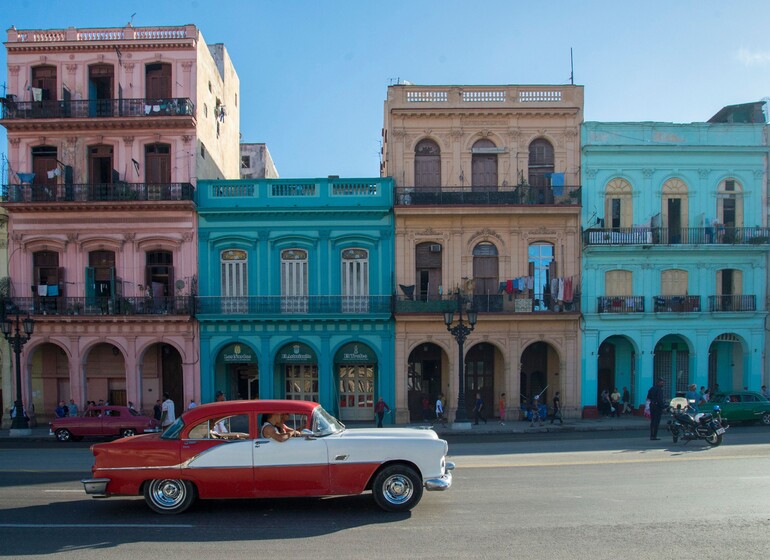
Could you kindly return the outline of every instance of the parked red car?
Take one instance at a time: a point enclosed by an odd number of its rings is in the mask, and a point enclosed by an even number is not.
[[[92,406],[87,409],[83,416],[58,418],[49,422],[50,434],[55,436],[58,441],[79,441],[85,436],[110,437],[127,437],[139,434],[159,431],[160,426],[157,420],[141,414],[135,410],[124,406],[113,406]]]

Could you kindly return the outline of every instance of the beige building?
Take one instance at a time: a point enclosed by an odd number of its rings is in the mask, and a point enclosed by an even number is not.
[[[425,402],[432,412],[436,398],[443,393],[450,420],[456,415],[460,382],[458,339],[447,331],[443,311],[455,310],[452,326],[457,325],[458,300],[467,325],[467,310],[477,311],[477,323],[464,342],[465,367],[463,388],[467,415],[472,418],[476,394],[480,393],[488,419],[498,416],[498,400],[504,392],[506,418],[518,419],[522,399],[536,396],[550,405],[557,390],[566,416],[578,416],[580,401],[580,126],[583,119],[583,88],[579,86],[438,86],[396,85],[389,87],[384,113],[382,175],[395,178],[396,282],[399,290],[396,305],[396,405],[399,422],[422,420]]]

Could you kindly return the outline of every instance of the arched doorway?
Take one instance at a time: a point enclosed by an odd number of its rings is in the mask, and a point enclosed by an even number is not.
[[[597,359],[597,373],[598,379],[596,396],[598,405],[600,401],[600,395],[602,391],[606,390],[611,394],[616,387],[622,395],[624,388],[628,388],[631,399],[632,407],[635,407],[634,403],[639,403],[640,396],[635,384],[636,351],[630,340],[623,336],[610,336],[600,344]]]
[[[376,385],[377,363],[377,356],[370,347],[362,343],[353,342],[345,345],[338,350],[335,356],[334,362],[338,380],[339,402],[339,412],[341,420],[356,421],[370,421],[373,416],[374,393]]]
[[[431,412],[433,411],[437,398],[442,392],[442,351],[440,347],[432,343],[419,344],[411,353],[408,360],[407,387],[407,397],[411,423],[425,420],[422,407],[422,399],[427,397]],[[429,418],[433,417],[432,413]]]
[[[294,342],[284,346],[278,353],[277,360],[279,367],[279,381],[275,386],[284,388],[282,397],[293,400],[305,400],[319,402],[319,390],[318,361],[315,351],[308,345],[298,342]],[[277,398],[281,396],[278,389],[276,396]]]
[[[719,391],[731,391],[740,389],[747,384],[744,369],[744,353],[740,338],[732,333],[723,333],[715,338],[710,345],[709,349],[708,372],[708,386],[713,392]]]
[[[86,400],[98,402],[103,401],[115,405],[126,406],[128,401],[126,391],[126,370],[124,357],[119,348],[111,343],[99,343],[89,349],[87,353],[83,358],[83,369],[85,376]]]
[[[142,359],[140,386],[141,401],[139,406],[147,413],[151,412],[157,400],[163,400],[162,396],[166,391],[174,403],[177,416],[186,409],[187,404],[184,400],[184,381],[182,361],[182,356],[174,346],[163,343],[156,343],[148,347],[143,354]]]
[[[256,355],[250,347],[243,343],[238,342],[227,345],[221,350],[217,359],[217,371],[215,377],[215,391],[222,391],[227,400],[250,399],[259,399],[259,370]]]
[[[548,342],[540,341],[528,345],[522,354],[520,377],[520,400],[528,402],[535,396],[539,396],[540,402],[547,404],[556,391],[560,391],[558,375],[559,371],[559,358],[555,349]],[[562,400],[562,407],[566,404]]]
[[[70,398],[78,399],[77,395],[72,394],[69,371],[69,362],[68,357],[64,349],[53,343],[44,343],[34,348],[28,357],[30,365],[30,393],[25,405],[29,415],[39,425],[47,419],[53,417],[53,412],[60,400],[68,403]],[[22,377],[25,372],[25,367],[22,361]],[[11,359],[16,360],[15,356]]]
[[[677,335],[667,335],[656,344],[653,362],[653,379],[663,378],[664,382],[663,392],[669,399],[678,395],[684,396],[690,383],[690,372],[689,367],[690,357],[688,344],[683,338]]]
[[[495,347],[488,343],[478,343],[467,350],[465,358],[465,394],[466,412],[469,418],[473,418],[473,411],[477,392],[479,393],[485,406],[486,414],[492,416],[494,409],[495,398],[494,381]]]

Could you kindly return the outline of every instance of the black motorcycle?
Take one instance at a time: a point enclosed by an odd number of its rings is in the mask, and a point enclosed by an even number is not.
[[[696,413],[692,406],[695,402],[682,397],[671,399],[670,408],[672,419],[668,421],[668,430],[672,433],[673,442],[677,443],[680,439],[686,441],[703,439],[712,447],[719,446],[723,440],[723,436],[728,426],[722,422],[719,406],[713,406],[713,413]]]

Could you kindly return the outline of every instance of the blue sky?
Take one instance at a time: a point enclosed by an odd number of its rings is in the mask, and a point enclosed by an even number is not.
[[[2,0],[0,23],[3,33],[14,24],[19,30],[76,27],[122,27],[132,18],[135,26],[196,24],[208,43],[225,43],[241,82],[241,129],[243,142],[266,142],[282,177],[316,177],[334,174],[346,177],[378,177],[380,140],[387,86],[399,79],[418,84],[567,84],[570,76],[570,48],[574,49],[574,83],[585,86],[585,120],[703,122],[725,105],[759,100],[770,95],[770,5],[764,0],[646,0],[642,3],[611,0],[531,2],[518,0],[473,2],[466,0],[314,0],[121,0]],[[0,58],[5,83],[6,63],[4,48]],[[4,128],[0,135],[0,150],[6,151]]]

